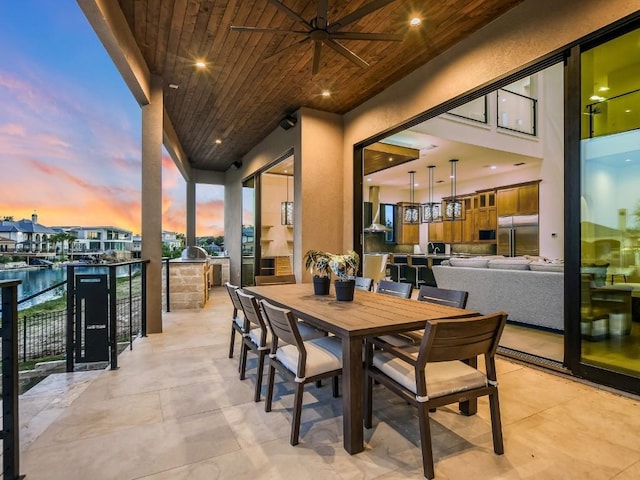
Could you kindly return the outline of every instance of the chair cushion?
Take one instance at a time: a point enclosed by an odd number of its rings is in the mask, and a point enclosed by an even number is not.
[[[441,362],[427,363],[425,371],[427,386],[427,393],[429,398],[434,398],[457,392],[483,387],[487,385],[487,379],[483,373],[460,361]],[[374,353],[373,364],[382,372],[413,393],[417,393],[414,367],[402,360],[388,353],[378,351]],[[413,356],[418,357],[416,352]]]
[[[268,328],[266,338],[264,345],[261,345],[260,342],[262,333],[262,329],[258,327],[249,330],[248,336],[252,342],[260,349],[268,349],[271,347],[272,339],[271,331]]]
[[[342,348],[341,341],[335,337],[325,336],[318,338],[303,342],[307,352],[307,360],[305,372],[305,377],[310,377],[342,368]],[[279,348],[276,353],[276,357],[288,370],[297,375],[299,353],[297,347],[293,345],[286,345]]]
[[[299,321],[297,325],[300,335],[303,340],[308,340],[312,339],[326,336],[326,332],[319,330],[308,324],[303,322]]]
[[[234,320],[233,321],[238,327],[243,328],[244,324],[244,318],[242,315],[238,315],[232,319]]]

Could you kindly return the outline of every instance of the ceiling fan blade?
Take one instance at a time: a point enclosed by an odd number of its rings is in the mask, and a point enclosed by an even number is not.
[[[375,0],[367,5],[365,5],[328,26],[327,31],[331,33],[336,31],[348,24],[358,20],[372,12],[381,8],[396,0]]]
[[[310,24],[306,20],[277,0],[267,0],[272,4],[279,9],[285,13],[290,17],[294,19],[299,23],[303,25],[310,31],[312,28]]]
[[[312,74],[314,75],[318,73],[320,61],[320,57],[321,51],[322,41],[315,41],[313,60]]]
[[[336,41],[332,39],[328,39],[325,44],[357,65],[363,68],[368,68],[369,64],[350,50],[345,47]]]
[[[402,41],[404,37],[401,35],[394,34],[376,33],[354,32],[339,32],[332,32],[330,35],[331,38],[343,40],[343,39],[354,40],[386,41]]]
[[[267,33],[277,34],[296,35],[308,35],[308,31],[283,30],[266,28],[262,28],[245,26],[231,26],[230,29],[234,31],[244,32]]]
[[[317,28],[321,29],[325,29],[327,25],[328,5],[328,0],[318,0],[317,9],[316,24]]]
[[[272,55],[262,58],[262,61],[267,62],[273,61],[282,55],[296,49],[297,47],[311,40],[307,37],[272,54]]]

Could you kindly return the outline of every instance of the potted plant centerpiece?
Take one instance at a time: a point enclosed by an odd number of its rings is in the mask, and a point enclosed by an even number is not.
[[[337,277],[334,284],[336,295],[336,300],[343,301],[353,301],[355,285],[355,277],[357,273],[360,259],[357,253],[350,250],[347,254],[337,255],[331,255],[329,263],[332,271]]]
[[[313,277],[314,291],[315,295],[328,295],[329,293],[331,269],[329,264],[331,255],[329,253],[317,250],[308,250],[304,256],[305,266]]]

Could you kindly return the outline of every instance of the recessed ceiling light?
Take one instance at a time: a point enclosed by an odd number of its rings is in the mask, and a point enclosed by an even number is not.
[[[413,17],[410,21],[410,25],[411,27],[415,27],[420,26],[422,22],[421,18],[417,17]]]
[[[174,89],[178,89],[179,87],[179,85],[174,83],[170,83],[168,86],[170,87],[168,88]]]
[[[370,182],[373,180],[371,178],[367,178],[367,181]]]
[[[496,170],[497,168],[497,166],[493,165],[492,164],[489,168],[492,170]]]
[[[195,66],[199,69],[204,69],[206,67],[206,63],[202,60],[197,60],[195,64]]]
[[[609,91],[609,87],[603,86],[598,88],[598,91],[601,92]]]
[[[222,140],[220,139],[216,139],[215,142],[217,144],[221,144],[222,142]]]
[[[597,101],[600,102],[605,100],[605,97],[600,96],[596,95],[592,95],[589,99],[593,101]]]
[[[624,112],[627,113],[631,113],[632,110],[630,109],[625,109]]]
[[[392,156],[391,158],[390,156],[388,159],[389,162],[392,162],[393,160]]]
[[[322,96],[325,97],[329,97],[331,96],[331,92],[327,90],[323,90],[325,91],[322,91]]]

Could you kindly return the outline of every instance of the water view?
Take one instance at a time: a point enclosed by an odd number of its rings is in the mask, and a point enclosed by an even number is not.
[[[35,294],[67,279],[66,268],[22,269],[0,270],[0,281],[16,279],[23,281],[18,287],[18,301]],[[61,297],[66,292],[66,286],[64,285],[43,294],[35,298],[19,304],[19,311],[46,301]],[[91,266],[77,269],[75,273],[84,274],[93,274],[98,273],[107,274],[109,269],[105,266]],[[128,266],[117,267],[117,276],[119,277],[128,275]],[[139,265],[134,265],[132,269],[134,273],[139,271]]]

